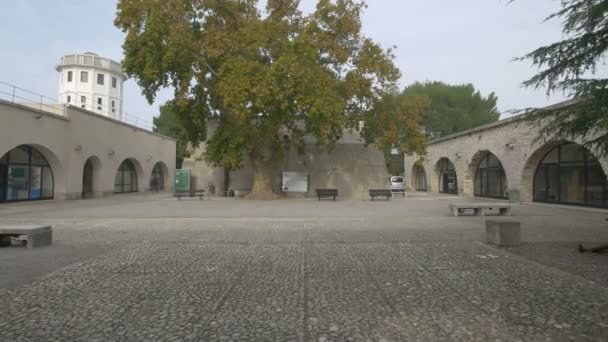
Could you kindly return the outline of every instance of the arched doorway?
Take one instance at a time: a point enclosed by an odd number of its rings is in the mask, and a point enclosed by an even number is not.
[[[88,158],[84,166],[83,174],[82,195],[81,197],[84,199],[88,198],[92,198],[94,194],[93,191],[93,177],[94,169],[92,161]]]
[[[582,146],[574,143],[567,143],[555,147],[546,154],[537,167],[534,179],[533,190],[533,201],[608,208],[608,188],[606,176],[598,160],[589,150]]]
[[[162,191],[164,190],[165,178],[164,171],[162,166],[160,162],[154,165],[150,179],[150,191]]]
[[[100,185],[101,179],[101,162],[99,158],[95,156],[90,156],[86,161],[83,167],[82,190],[81,198],[85,199],[92,198],[98,196],[101,192]]]
[[[415,165],[414,168],[414,186],[416,191],[425,192],[427,191],[427,182],[426,173],[424,167],[421,165]]]
[[[122,162],[115,176],[114,193],[130,193],[138,191],[138,180],[137,173],[135,167],[131,161],[128,159]]]
[[[441,158],[438,163],[437,168],[439,172],[439,192],[449,194],[458,194],[458,183],[456,171],[454,166],[450,160],[446,158]]]
[[[52,199],[54,195],[54,179],[52,170],[46,158],[37,149],[27,145],[21,145],[5,153],[0,160],[0,202],[26,201],[37,200]]]
[[[508,199],[506,174],[500,160],[493,154],[487,151],[482,157],[477,167],[474,184],[474,195],[480,197],[484,197],[502,199]]]

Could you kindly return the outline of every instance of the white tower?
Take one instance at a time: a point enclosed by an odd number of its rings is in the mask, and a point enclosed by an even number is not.
[[[56,68],[59,73],[59,97],[61,102],[86,109],[102,115],[122,120],[122,108],[123,84],[127,77],[123,72],[121,64],[108,58],[104,58],[90,52],[80,54],[64,55]]]

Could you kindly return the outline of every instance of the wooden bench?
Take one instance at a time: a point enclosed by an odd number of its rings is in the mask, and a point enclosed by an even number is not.
[[[498,215],[505,216],[511,215],[511,211],[512,207],[510,204],[502,203],[478,203],[476,204],[450,204],[449,209],[453,216],[457,217],[464,214],[465,210],[472,210],[473,216],[486,216],[486,210],[491,210],[498,209]]]
[[[197,189],[199,190],[182,191],[178,191],[174,193],[174,197],[176,197],[179,201],[183,197],[191,197],[189,198],[197,197],[201,200],[203,199],[205,191],[204,189]]]
[[[52,231],[51,226],[37,225],[0,225],[0,241],[10,244],[12,238],[19,238],[26,242],[27,249],[35,248],[52,244]]]
[[[338,196],[338,190],[336,189],[316,189],[316,193],[319,200],[319,201],[323,198],[333,198],[334,201],[336,201],[336,197]]]
[[[369,189],[369,195],[372,201],[377,197],[385,197],[386,200],[390,200],[392,197],[392,190],[388,189]]]

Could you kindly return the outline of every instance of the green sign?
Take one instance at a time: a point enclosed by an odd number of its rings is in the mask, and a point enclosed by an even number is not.
[[[176,170],[176,178],[175,191],[190,191],[190,184],[191,170]]]

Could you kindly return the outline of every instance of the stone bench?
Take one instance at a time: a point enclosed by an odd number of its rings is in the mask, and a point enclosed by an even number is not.
[[[521,244],[521,226],[520,222],[510,220],[508,221],[485,221],[486,239],[486,243],[493,244],[499,246],[515,246]]]
[[[477,204],[450,204],[449,209],[453,216],[457,217],[463,214],[465,210],[472,210],[474,216],[485,216],[487,210],[499,209],[498,215],[505,216],[511,215],[512,205],[505,203],[479,203]]]
[[[30,249],[50,245],[52,244],[52,231],[51,226],[37,225],[0,225],[0,240],[9,239],[13,237],[22,238],[26,243],[27,248]]]

